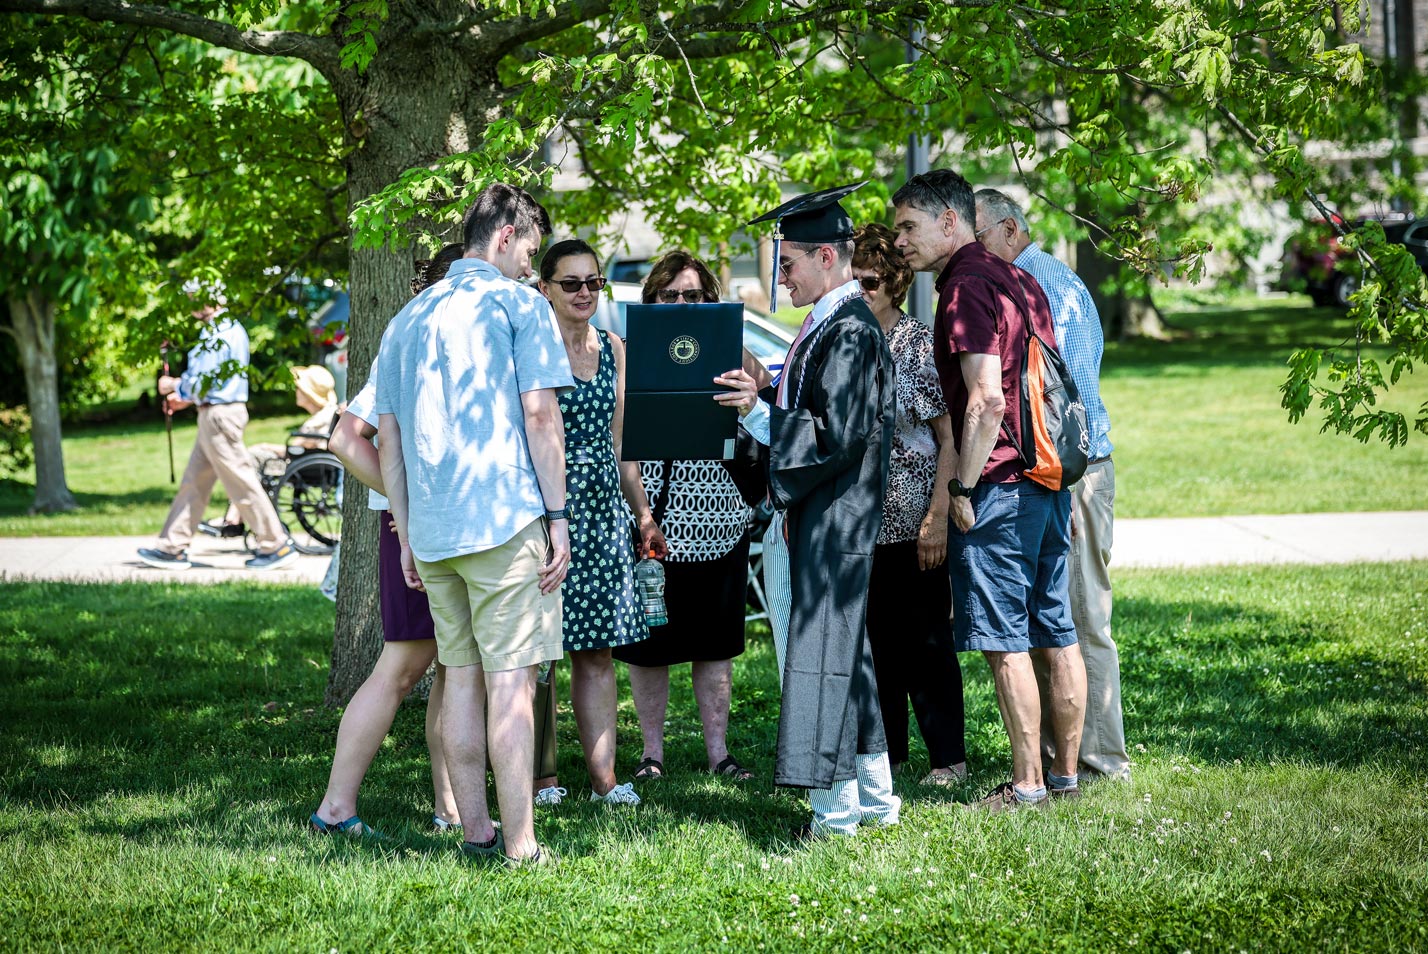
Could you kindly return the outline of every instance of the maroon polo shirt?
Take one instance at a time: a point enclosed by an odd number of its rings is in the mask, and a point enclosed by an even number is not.
[[[1025,271],[999,259],[974,240],[955,252],[936,282],[939,296],[934,325],[934,359],[951,419],[955,442],[960,455],[969,393],[962,374],[959,356],[961,352],[999,356],[1005,408],[1004,421],[1017,443],[1021,444],[1021,371],[1025,346],[1024,313],[1008,295],[1016,294],[1042,340],[1054,347],[1055,337],[1049,304],[1037,281]],[[981,474],[980,481],[998,483],[1022,480],[1025,466],[1005,430],[999,429],[997,442]]]

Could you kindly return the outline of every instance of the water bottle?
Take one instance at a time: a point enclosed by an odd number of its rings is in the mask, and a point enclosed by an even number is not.
[[[668,618],[664,596],[665,576],[661,563],[655,559],[652,548],[647,557],[639,561],[634,568],[635,588],[649,626],[653,627],[668,624]]]

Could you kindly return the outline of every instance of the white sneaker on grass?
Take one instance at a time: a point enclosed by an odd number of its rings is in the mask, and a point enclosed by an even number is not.
[[[636,793],[632,783],[626,783],[615,786],[603,796],[591,791],[591,802],[601,802],[607,805],[638,805],[642,801]]]
[[[558,806],[568,793],[566,788],[555,786],[551,786],[539,790],[534,797],[534,806]]]

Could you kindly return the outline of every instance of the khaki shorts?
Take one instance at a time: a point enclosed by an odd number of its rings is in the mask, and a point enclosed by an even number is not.
[[[562,607],[560,590],[547,596],[540,593],[538,573],[545,564],[549,544],[544,519],[539,517],[507,542],[495,548],[431,563],[416,559],[416,568],[425,586],[435,627],[438,660],[445,666],[461,667],[479,664],[493,672],[519,669],[562,658]]]

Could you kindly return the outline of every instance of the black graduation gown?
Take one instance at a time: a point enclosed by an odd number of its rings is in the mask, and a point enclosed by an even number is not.
[[[822,789],[856,777],[855,755],[887,751],[865,618],[874,546],[880,527],[895,417],[894,366],[882,331],[861,296],[840,305],[802,344],[787,366],[789,409],[770,409],[769,481],[772,503],[786,513],[793,598],[779,726],[776,785]]]

